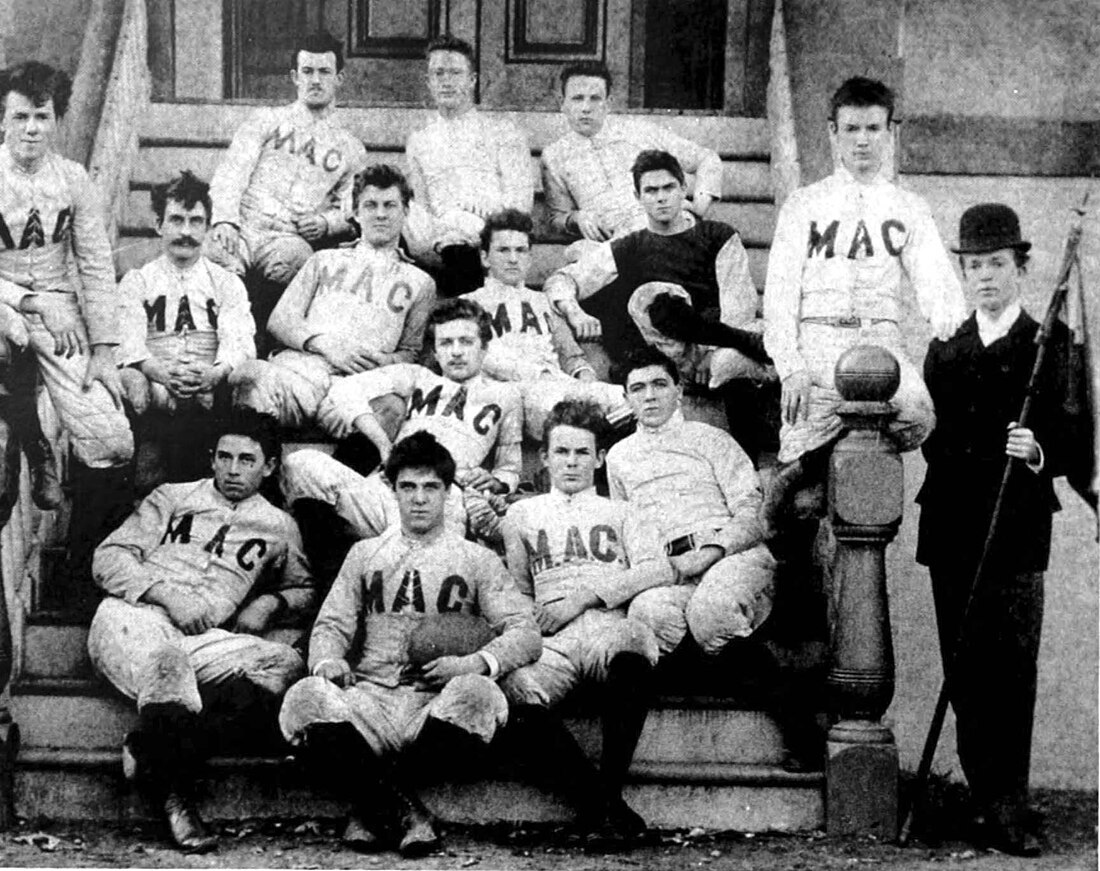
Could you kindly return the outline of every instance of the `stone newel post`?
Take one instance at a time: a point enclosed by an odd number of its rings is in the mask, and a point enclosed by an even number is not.
[[[829,834],[872,834],[891,841],[896,837],[898,809],[898,755],[892,730],[880,723],[894,693],[894,664],[886,587],[885,549],[896,533],[902,516],[903,462],[883,430],[896,413],[888,401],[899,387],[900,371],[894,355],[879,346],[856,346],[837,362],[835,380],[843,401],[839,410],[848,431],[834,447],[829,471],[829,510],[838,547],[835,566],[836,613],[827,686],[830,711],[838,719],[828,734],[827,783],[827,813]]]

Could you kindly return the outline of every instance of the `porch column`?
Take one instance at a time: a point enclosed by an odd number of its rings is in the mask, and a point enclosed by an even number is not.
[[[885,549],[896,533],[902,516],[903,462],[883,429],[896,413],[889,403],[901,380],[897,360],[885,349],[875,346],[857,346],[841,357],[836,368],[836,383],[843,400],[840,411],[847,430],[831,454],[829,480],[829,510],[837,545],[834,581],[837,591],[836,616],[827,686],[829,708],[838,721],[829,731],[827,749],[827,828],[830,835],[869,834],[892,841],[896,836],[898,809],[898,754],[892,731],[880,722],[894,693],[894,665],[885,576]]]

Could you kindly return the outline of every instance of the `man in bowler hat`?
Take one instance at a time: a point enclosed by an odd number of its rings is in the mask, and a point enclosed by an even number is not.
[[[958,752],[974,803],[977,841],[1012,855],[1033,856],[1040,852],[1028,803],[1028,778],[1043,600],[1043,574],[1049,560],[1052,513],[1059,508],[1051,481],[1064,470],[1069,428],[1061,402],[1065,394],[1064,351],[1069,332],[1058,322],[1025,426],[1018,422],[1035,358],[1038,323],[1019,304],[1031,244],[1022,239],[1017,213],[1004,204],[979,204],[968,209],[960,219],[958,253],[966,290],[976,308],[949,340],[932,339],[924,366],[924,377],[934,403],[937,426],[922,448],[929,467],[916,501],[921,506],[917,561],[929,567],[945,671],[956,719]],[[987,535],[1006,462],[1012,467],[983,576],[965,620],[966,603]]]

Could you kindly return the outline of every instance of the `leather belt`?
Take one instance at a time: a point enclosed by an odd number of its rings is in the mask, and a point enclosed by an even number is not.
[[[895,319],[885,318],[861,318],[853,316],[839,317],[810,316],[801,318],[801,322],[818,325],[823,325],[835,327],[858,329],[862,327],[884,323],[896,323]]]
[[[695,550],[703,545],[704,533],[694,533],[682,536],[665,543],[664,547],[666,555],[670,557],[674,557]]]

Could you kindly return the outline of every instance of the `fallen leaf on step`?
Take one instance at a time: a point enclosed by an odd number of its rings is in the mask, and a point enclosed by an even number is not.
[[[60,844],[60,839],[42,832],[36,832],[30,834],[17,836],[12,839],[14,843],[18,843],[36,847],[45,852],[55,852]]]

